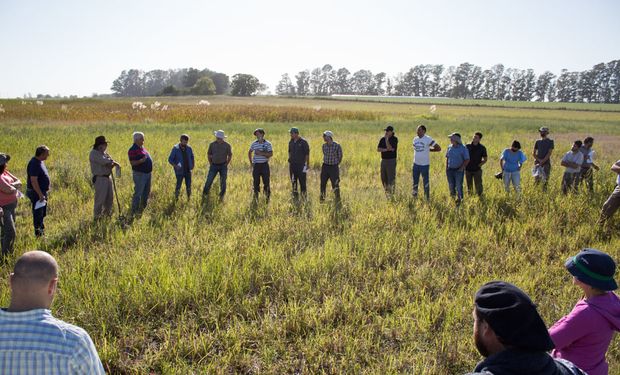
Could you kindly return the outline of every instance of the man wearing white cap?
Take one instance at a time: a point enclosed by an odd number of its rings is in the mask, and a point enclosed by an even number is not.
[[[323,134],[324,143],[322,149],[324,158],[321,170],[320,181],[320,200],[324,201],[326,193],[326,189],[328,178],[331,182],[332,188],[334,192],[336,200],[340,200],[339,185],[339,165],[342,160],[343,155],[341,146],[336,142],[333,141],[333,133],[330,131],[325,131]]]
[[[226,137],[223,130],[218,130],[214,132],[216,140],[209,145],[208,152],[208,159],[210,166],[206,182],[203,191],[203,196],[208,196],[215,177],[219,172],[220,178],[220,195],[219,193],[220,200],[223,200],[226,190],[227,168],[232,159],[232,149],[229,143],[225,142]]]

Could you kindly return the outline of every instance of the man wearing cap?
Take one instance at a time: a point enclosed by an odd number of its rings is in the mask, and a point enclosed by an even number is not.
[[[226,192],[227,169],[232,159],[232,149],[230,144],[225,141],[226,136],[223,130],[218,130],[214,132],[216,140],[209,145],[207,157],[210,165],[206,182],[203,191],[203,197],[207,197],[209,193],[215,177],[219,172],[220,180],[220,191],[219,196],[220,200],[223,200]]]
[[[1,255],[0,260],[13,252],[14,243],[16,235],[15,220],[15,212],[18,204],[18,200],[21,194],[18,190],[22,188],[22,184],[19,179],[9,172],[8,167],[8,163],[11,155],[0,153],[0,205]]]
[[[89,159],[92,176],[92,180],[95,192],[94,203],[94,219],[96,220],[104,216],[109,216],[112,214],[113,200],[113,187],[111,178],[112,170],[115,166],[120,167],[119,163],[113,160],[110,155],[106,153],[108,142],[104,136],[98,136],[89,155]]]
[[[465,175],[468,193],[473,193],[474,187],[477,195],[482,197],[483,190],[482,175],[483,175],[481,167],[486,163],[488,157],[486,147],[480,143],[482,136],[483,136],[481,132],[476,132],[473,137],[471,143],[466,145],[470,156],[470,161],[467,165]]]
[[[264,138],[266,132],[261,128],[257,128],[253,133],[256,138],[256,140],[251,143],[248,153],[248,157],[249,161],[252,166],[253,188],[254,199],[257,199],[260,191],[260,180],[262,177],[264,192],[267,202],[270,200],[270,170],[268,162],[273,155],[273,151],[272,144]]]
[[[620,208],[620,159],[616,163],[611,166],[611,171],[617,174],[616,179],[616,187],[603,205],[599,222],[603,223],[613,216],[616,211]]]
[[[45,227],[44,220],[46,216],[48,200],[48,194],[51,188],[51,184],[49,174],[44,161],[49,157],[50,150],[46,145],[41,145],[36,148],[35,155],[29,162],[27,168],[27,188],[26,195],[30,200],[32,205],[33,221],[35,236],[39,237],[43,236]]]
[[[461,137],[459,133],[453,133],[449,135],[451,143],[446,153],[446,171],[449,187],[451,197],[457,197],[456,202],[458,206],[463,198],[463,184],[465,169],[469,163],[470,159],[469,153],[466,147],[462,143]]]
[[[414,156],[413,173],[413,197],[417,199],[420,175],[422,176],[424,187],[424,194],[426,199],[430,200],[430,185],[429,181],[430,159],[430,152],[437,152],[441,151],[441,148],[430,136],[426,135],[426,127],[420,124],[417,128],[417,135],[413,140]]]
[[[549,132],[549,128],[545,127],[540,127],[539,132],[541,138],[535,142],[533,154],[535,161],[535,166],[541,166],[544,172],[544,176],[537,174],[535,177],[535,183],[537,184],[543,181],[543,190],[546,191],[549,178],[550,178],[551,166],[550,158],[554,149],[554,141],[548,137]]]
[[[132,167],[134,186],[134,194],[132,200],[131,214],[134,215],[141,213],[147,205],[151,187],[151,175],[153,167],[152,159],[149,152],[144,147],[145,137],[143,132],[133,132],[133,144],[128,151],[128,157]]]
[[[84,329],[55,318],[49,310],[58,290],[58,264],[50,254],[42,251],[30,251],[22,255],[15,264],[13,271],[9,276],[10,300],[9,306],[0,310],[0,366],[3,374],[106,374],[92,340]]]
[[[169,156],[168,161],[173,167],[176,178],[175,195],[175,200],[179,197],[181,186],[184,180],[185,181],[186,193],[189,200],[191,194],[192,172],[194,165],[194,156],[192,148],[188,143],[190,137],[186,134],[181,134],[179,143],[173,146]]]
[[[378,144],[377,151],[381,153],[381,167],[380,171],[382,184],[388,197],[392,196],[395,191],[396,168],[397,158],[397,153],[398,139],[395,135],[393,126],[389,125],[384,129],[385,133],[384,137],[381,138]]]
[[[298,128],[293,127],[290,130],[291,141],[290,139],[288,149],[289,156],[288,160],[290,177],[292,185],[292,194],[294,198],[298,197],[298,182],[300,188],[302,197],[306,197],[306,173],[309,167],[309,154],[310,150],[308,142],[300,136]]]
[[[340,199],[339,184],[339,165],[342,160],[343,155],[341,146],[336,142],[333,141],[333,132],[328,130],[323,133],[324,144],[322,145],[323,157],[323,163],[321,168],[320,185],[320,200],[324,201],[326,194],[326,188],[328,179],[330,180],[333,192],[337,201]]]
[[[576,140],[573,144],[571,150],[564,155],[561,161],[561,165],[566,168],[562,180],[562,190],[563,194],[567,194],[570,190],[576,193],[579,175],[583,161],[583,154],[579,150],[583,143],[579,140]]]
[[[506,374],[549,375],[587,375],[573,364],[565,360],[552,358],[547,352],[555,348],[545,324],[530,297],[514,285],[503,281],[493,281],[482,286],[475,295],[473,315],[474,321],[474,340],[476,348],[485,359],[478,363],[473,372],[467,375],[501,375]]]
[[[613,259],[607,254],[595,249],[586,248],[566,261],[565,266],[568,271],[573,277],[573,284],[579,287],[585,296],[579,301],[568,315],[563,317],[548,330],[556,348],[551,354],[556,358],[563,358],[572,362],[590,375],[607,375],[609,371],[605,356],[615,332],[620,331],[620,299],[613,291],[618,287],[614,277],[616,265]]]

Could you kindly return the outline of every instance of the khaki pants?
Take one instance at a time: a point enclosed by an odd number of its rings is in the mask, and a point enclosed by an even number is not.
[[[600,221],[603,222],[612,217],[615,212],[620,208],[620,185],[617,185],[612,193],[604,204],[602,208],[601,214]]]
[[[95,181],[94,186],[95,191],[94,210],[94,215],[95,219],[99,218],[102,216],[111,216],[112,212],[113,202],[113,186],[110,177],[102,177],[98,176]]]

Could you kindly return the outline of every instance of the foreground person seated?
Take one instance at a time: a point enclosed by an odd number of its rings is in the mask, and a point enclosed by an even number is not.
[[[585,375],[585,373],[568,361],[552,358],[547,352],[555,348],[549,335],[545,324],[532,301],[525,293],[512,284],[500,281],[493,281],[482,286],[475,295],[474,322],[474,339],[477,350],[486,358],[475,367],[474,372],[467,375],[493,375],[508,374],[547,375]]]
[[[11,300],[8,308],[0,310],[0,370],[4,374],[105,374],[104,370],[94,345],[87,332],[81,328],[67,323],[53,317],[49,309],[56,293],[58,282],[58,266],[53,256],[41,251],[32,251],[24,254],[17,261],[10,277]]]

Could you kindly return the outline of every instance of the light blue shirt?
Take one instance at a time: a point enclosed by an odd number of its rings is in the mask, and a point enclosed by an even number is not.
[[[519,171],[521,166],[527,159],[524,153],[520,149],[516,152],[512,152],[512,151],[509,147],[502,152],[500,160],[504,160],[504,165],[503,170],[510,173],[514,172]]]
[[[265,140],[262,143],[256,140],[251,144],[250,149],[253,153],[253,163],[258,164],[263,163],[267,163],[269,159],[265,156],[260,155],[256,155],[256,151],[269,152],[273,151],[272,145],[269,141]]]
[[[456,146],[450,145],[446,153],[446,157],[448,160],[448,169],[455,169],[461,167],[465,160],[469,160],[470,158],[469,153],[467,148],[461,144],[459,144]]]
[[[91,338],[86,331],[81,328],[62,321],[53,317],[50,310],[44,309],[36,309],[23,312],[8,312],[0,309],[0,374],[44,374],[48,375],[63,374],[106,374]]]

